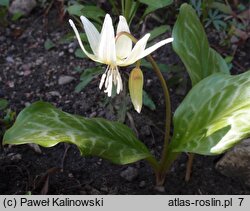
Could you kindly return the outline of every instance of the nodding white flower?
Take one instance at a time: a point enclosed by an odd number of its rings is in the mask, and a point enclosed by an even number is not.
[[[112,22],[112,20],[109,14],[106,14],[102,28],[101,33],[99,33],[95,26],[89,21],[86,17],[82,16],[80,18],[84,27],[89,43],[93,53],[87,52],[83,45],[78,31],[73,21],[69,19],[69,22],[75,33],[81,48],[86,55],[91,59],[96,62],[103,63],[108,65],[106,70],[104,74],[102,75],[99,87],[101,90],[104,84],[105,88],[104,92],[110,97],[112,93],[112,88],[113,84],[116,85],[116,91],[118,95],[123,88],[121,76],[118,70],[118,66],[126,66],[130,65],[134,63],[138,60],[148,55],[160,47],[168,43],[173,41],[173,38],[169,38],[161,41],[150,47],[146,49],[145,48],[150,35],[149,33],[144,36],[132,47],[132,42],[130,38],[125,35],[121,35],[118,39],[116,39]],[[123,16],[119,16],[119,22],[117,28],[116,34],[124,31],[130,33],[130,31],[126,20]]]

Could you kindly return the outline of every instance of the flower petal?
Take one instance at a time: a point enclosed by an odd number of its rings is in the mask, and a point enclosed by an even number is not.
[[[80,46],[84,53],[91,59],[97,62],[101,62],[102,63],[96,56],[87,52],[83,45],[78,31],[73,21],[70,19],[69,22],[74,31],[77,38]]]
[[[84,27],[84,29],[86,33],[90,46],[94,54],[97,55],[99,43],[100,41],[100,34],[96,28],[86,17],[82,16],[80,18]]]
[[[115,65],[116,61],[115,39],[114,34],[114,29],[112,24],[112,20],[109,14],[106,14],[102,29],[101,34],[98,52],[98,57],[105,63],[109,65]]]
[[[135,109],[139,114],[140,112],[142,107],[143,97],[143,74],[140,68],[135,68],[130,72],[129,81],[129,91],[131,100]]]
[[[121,35],[116,41],[116,54],[119,59],[125,59],[131,53],[132,47],[132,42],[130,38],[125,35]],[[116,35],[120,34],[119,33],[124,31],[130,33],[129,27],[126,20],[123,16],[119,16],[119,23],[118,23]]]
[[[170,38],[163,40],[150,47],[145,50],[144,51],[139,57],[138,59],[140,59],[148,55],[159,48],[160,47],[164,45],[173,41],[173,38]]]
[[[127,58],[127,59],[124,60],[119,62],[118,65],[121,66],[127,66],[134,63],[135,62],[140,58],[143,58],[139,56],[143,53],[147,43],[148,38],[149,40],[150,35],[149,33],[147,34],[142,38],[138,41],[132,50],[130,54]]]

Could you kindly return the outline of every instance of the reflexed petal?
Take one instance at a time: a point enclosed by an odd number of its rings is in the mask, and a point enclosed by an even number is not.
[[[123,59],[127,57],[131,52],[132,48],[132,42],[130,38],[125,35],[121,35],[116,41],[116,54],[118,58]],[[130,33],[129,27],[126,20],[123,16],[120,16],[119,19],[119,23],[118,23],[116,35],[120,34],[119,33],[124,31]]]
[[[114,29],[113,27],[111,18],[109,14],[106,14],[101,33],[100,42],[98,52],[98,58],[102,60],[105,63],[109,65],[111,65],[109,64],[115,65],[116,61],[115,39],[114,34]]]
[[[86,17],[82,16],[80,18],[84,27],[84,29],[86,33],[90,46],[94,54],[97,55],[99,43],[100,41],[100,35],[97,29],[96,28]]]
[[[96,56],[87,52],[83,45],[78,31],[73,21],[70,19],[69,22],[74,31],[77,38],[80,46],[84,53],[91,59],[97,62],[101,62]]]
[[[160,47],[164,45],[173,41],[173,38],[170,38],[163,40],[150,47],[145,50],[144,51],[139,57],[138,59],[140,59],[148,55],[159,48]]]
[[[138,60],[139,58],[142,53],[143,53],[147,43],[147,41],[150,36],[150,34],[146,34],[145,36],[138,41],[132,50],[129,56],[124,61],[120,61],[122,62],[117,64],[120,66],[126,66],[132,64]]]

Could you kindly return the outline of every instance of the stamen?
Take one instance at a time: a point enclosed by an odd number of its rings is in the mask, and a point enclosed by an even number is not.
[[[104,73],[101,78],[100,84],[99,85],[99,89],[102,89],[102,87],[104,83],[106,76],[106,74]]]
[[[101,78],[100,84],[99,85],[99,89],[102,89],[102,87],[105,81],[106,77],[106,73],[108,70],[109,66],[108,66],[105,71]]]
[[[112,72],[106,80],[106,83],[108,80],[107,89],[103,92],[108,93],[108,97],[111,97],[112,93]]]

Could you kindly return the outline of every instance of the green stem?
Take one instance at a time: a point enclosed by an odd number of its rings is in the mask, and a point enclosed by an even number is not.
[[[162,155],[160,162],[157,166],[157,168],[156,169],[156,164],[153,164],[148,160],[151,165],[155,170],[156,171],[157,185],[161,185],[163,184],[165,180],[165,176],[166,172],[170,167],[172,163],[176,158],[178,154],[178,153],[171,152],[169,148],[170,135],[171,119],[171,104],[170,97],[167,85],[165,80],[158,66],[155,61],[151,55],[148,55],[147,58],[148,60],[151,64],[153,69],[159,80],[162,87],[164,93],[165,103],[166,114],[165,115],[166,123],[164,140],[164,144],[163,148]],[[116,39],[118,39],[121,35],[125,35],[127,36],[136,44],[137,40],[134,36],[127,32],[121,32],[117,35]]]

